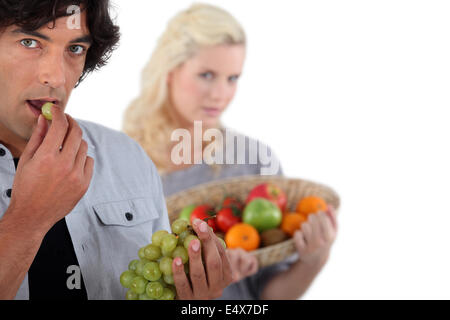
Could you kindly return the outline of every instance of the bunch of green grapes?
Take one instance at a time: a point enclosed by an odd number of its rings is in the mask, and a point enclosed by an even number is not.
[[[174,300],[176,297],[176,291],[172,271],[172,265],[173,259],[180,257],[184,265],[184,269],[187,275],[189,272],[189,260],[188,249],[191,241],[198,238],[193,229],[186,220],[179,219],[174,221],[171,227],[172,233],[162,230],[155,232],[152,236],[151,243],[139,249],[138,253],[139,259],[133,260],[129,263],[128,270],[122,273],[120,277],[120,282],[122,286],[128,289],[125,299],[129,300]]]

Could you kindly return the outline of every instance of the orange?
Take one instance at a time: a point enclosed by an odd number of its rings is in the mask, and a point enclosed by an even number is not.
[[[260,237],[258,231],[252,226],[248,224],[242,223],[238,223],[231,227],[228,231],[225,236],[225,240],[226,244],[229,249],[241,248],[247,251],[250,251],[258,248],[260,243]]]
[[[302,199],[298,202],[296,208],[296,212],[300,213],[306,217],[310,214],[319,212],[320,211],[326,211],[327,209],[327,205],[325,201],[321,198],[316,196],[310,196]]]
[[[297,230],[300,229],[302,224],[307,221],[307,219],[305,215],[300,214],[296,212],[291,212],[293,213],[286,213],[283,217],[283,219],[280,228],[287,234],[291,237],[292,237]]]

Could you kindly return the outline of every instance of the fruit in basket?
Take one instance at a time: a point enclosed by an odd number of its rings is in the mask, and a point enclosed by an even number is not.
[[[266,184],[261,184],[252,189],[249,194],[246,201],[247,204],[256,198],[263,198],[268,200],[276,204],[280,209],[283,213],[286,209],[287,201],[287,197],[283,190],[276,185],[272,183],[264,183]]]
[[[235,207],[224,207],[217,212],[216,219],[216,223],[219,230],[225,233],[234,225],[242,221],[241,217],[242,213],[240,210]]]
[[[222,203],[221,208],[228,208],[226,207],[234,208],[238,210],[242,211],[244,207],[244,204],[240,201],[237,199],[233,197],[226,197]]]
[[[195,208],[192,212],[190,218],[190,220],[191,226],[196,218],[207,222],[209,226],[213,229],[214,232],[218,232],[215,217],[216,213],[213,207],[209,205],[202,205],[195,207]]]
[[[296,208],[296,212],[300,213],[306,217],[310,214],[312,213],[316,213],[320,211],[326,211],[327,209],[327,204],[322,198],[315,196],[310,196],[302,198],[300,201],[298,201]]]
[[[291,237],[293,237],[294,233],[298,230],[300,229],[302,224],[307,221],[307,217],[305,215],[294,212],[292,213],[287,213],[283,215],[282,223],[281,224],[280,229]]]
[[[260,243],[260,236],[257,230],[252,226],[248,224],[244,223],[238,223],[229,229],[225,236],[225,241],[227,248],[232,249],[241,248],[247,251],[251,251],[257,249]]]
[[[265,231],[261,233],[260,238],[261,236],[261,242],[263,247],[265,247],[280,243],[288,239],[288,237],[285,232],[278,228],[274,228]]]
[[[184,219],[178,219],[172,223],[171,229],[172,234],[165,230],[160,230],[153,233],[151,243],[139,249],[137,253],[140,259],[132,260],[128,265],[128,269],[122,273],[119,280],[122,286],[129,289],[124,297],[128,300],[174,300],[176,296],[172,271],[172,263],[175,258],[180,257],[184,266],[186,275],[189,273],[189,257],[187,249],[191,240],[198,239],[193,228]],[[225,246],[223,240],[219,240]]]
[[[247,204],[244,210],[242,219],[244,223],[250,224],[258,230],[258,232],[262,232],[279,226],[282,220],[282,213],[279,207],[272,202],[268,200],[261,198],[256,198]]]
[[[185,207],[184,207],[181,211],[179,215],[179,219],[182,219],[187,221],[190,222],[190,217],[192,213],[193,210],[195,209],[196,205],[190,205]]]

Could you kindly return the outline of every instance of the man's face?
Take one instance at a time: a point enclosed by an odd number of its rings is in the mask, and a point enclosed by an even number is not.
[[[85,65],[86,54],[90,44],[89,32],[86,23],[86,16],[83,12],[80,17],[81,25],[76,29],[71,29],[71,24],[66,23],[69,17],[58,18],[53,29],[53,22],[33,32],[28,32],[15,25],[9,26],[0,33],[0,139],[4,144],[24,150],[16,144],[25,144],[29,139],[36,124],[42,105],[49,100],[65,110],[71,92],[80,78]]]

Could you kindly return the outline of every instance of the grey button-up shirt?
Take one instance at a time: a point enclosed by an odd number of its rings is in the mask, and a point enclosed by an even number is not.
[[[127,269],[130,261],[138,258],[138,249],[151,242],[151,236],[155,231],[163,229],[170,231],[169,221],[160,178],[152,161],[138,144],[124,134],[86,121],[77,121],[83,131],[83,138],[88,142],[88,155],[95,160],[94,172],[89,189],[73,210],[66,217],[67,226],[72,240],[89,299],[125,299],[126,289],[119,283],[120,274]],[[7,190],[12,188],[15,174],[15,169],[12,155],[6,147],[0,144],[0,148],[6,152],[0,152],[0,219],[9,207],[10,199],[7,195]],[[24,280],[15,299],[29,299],[28,275]]]

